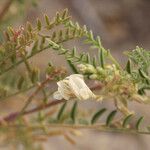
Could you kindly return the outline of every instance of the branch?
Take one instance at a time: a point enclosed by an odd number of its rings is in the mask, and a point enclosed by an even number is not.
[[[14,0],[8,0],[1,11],[0,12],[0,22],[2,20],[4,16],[7,12],[9,9],[11,5]]]
[[[22,116],[25,115],[31,114],[37,112],[48,108],[55,105],[65,102],[67,100],[62,99],[64,100],[56,100],[58,101],[54,100],[50,100],[50,102],[46,104],[42,104],[36,107],[29,110],[23,112],[22,115]],[[14,121],[17,117],[18,119],[19,114],[20,116],[20,111],[18,112],[10,113],[10,114],[0,120],[0,124],[2,124],[4,122],[9,122]],[[89,89],[93,90],[97,90],[102,88],[103,87],[99,84],[93,86]]]
[[[27,111],[25,111],[21,114],[23,115],[21,116],[31,114],[38,111],[43,110],[55,105],[65,102],[65,100],[61,100],[57,101],[55,100],[51,100],[50,102],[46,104],[42,104],[38,106]],[[8,115],[2,119],[0,120],[0,124],[2,124],[4,122],[11,122],[15,120],[20,115],[20,111],[16,112],[15,112]]]
[[[49,81],[53,79],[54,78],[49,77],[44,81],[43,81],[39,87],[34,91],[36,92],[33,92],[26,102],[22,109],[21,109],[19,117],[20,116],[23,114],[24,114],[25,109],[27,108],[32,101],[33,99],[42,88],[43,90],[43,88]]]
[[[33,92],[29,98],[27,100],[25,104],[21,110],[19,116],[18,114],[18,118],[20,116],[22,116],[22,113],[23,115],[26,108],[27,108],[32,101],[35,96],[41,91],[48,82],[54,80],[54,78],[56,75],[57,74],[61,73],[60,72],[56,70],[56,71],[53,72],[53,74],[48,76],[46,80],[41,83],[39,87],[34,91],[36,92]]]
[[[120,128],[108,127],[104,124],[100,123],[99,124],[91,125],[83,125],[75,124],[77,125],[63,124],[45,124],[46,127],[53,128],[62,128],[66,129],[64,128],[70,129],[68,128],[73,129],[86,129],[97,130],[101,132],[110,132],[130,134],[148,134],[149,136],[150,132],[146,131],[142,131],[138,130],[125,128]],[[43,127],[39,125],[35,126],[37,125],[33,125],[32,127],[31,125],[31,129],[41,128]],[[24,127],[26,127],[25,125]]]
[[[141,131],[139,130],[127,128],[120,128],[108,127],[104,124],[100,123],[93,125],[85,125],[73,124],[75,125],[67,124],[58,124],[52,123],[54,124],[44,124],[44,126],[50,129],[51,128],[61,128],[69,130],[70,129],[77,129],[82,130],[80,129],[86,130],[84,129],[92,130],[96,130],[100,132],[109,132],[114,133],[131,134],[137,134],[150,135],[150,132],[145,130],[141,130]],[[43,131],[43,125],[36,124],[34,125],[19,125],[19,128],[21,127],[22,128],[27,128],[31,130],[29,131],[35,131],[37,129],[42,129]],[[8,127],[17,128],[18,126],[17,124],[14,124],[12,125],[0,127],[3,128]]]

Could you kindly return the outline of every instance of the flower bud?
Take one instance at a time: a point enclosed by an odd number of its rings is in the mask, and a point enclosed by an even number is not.
[[[93,80],[94,80],[98,79],[98,75],[97,74],[93,74],[88,77]]]
[[[97,72],[94,66],[90,65],[91,64],[86,64],[87,68],[87,70],[86,68],[87,73],[96,73]]]
[[[92,72],[92,74],[97,72],[94,66],[93,66],[89,64],[82,64],[78,65],[79,70],[83,73],[87,73],[91,74]]]

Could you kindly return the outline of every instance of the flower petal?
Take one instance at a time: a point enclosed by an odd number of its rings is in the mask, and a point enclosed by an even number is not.
[[[93,93],[88,87],[85,83],[83,79],[83,77],[81,74],[80,77],[76,75],[71,75],[73,76],[70,76],[69,80],[69,84],[71,89],[75,96],[81,100],[85,100],[91,98],[95,98],[95,95]]]
[[[62,95],[57,91],[55,93],[54,91],[53,98],[59,100],[63,99]]]
[[[90,90],[86,84],[85,84],[83,75],[78,74],[75,74],[71,75],[65,78],[65,79],[58,82],[57,83],[58,87],[58,91],[54,93],[54,98],[58,99],[62,99],[63,98],[67,100],[69,100],[71,98],[78,98],[80,100],[86,100],[92,98],[92,99],[96,99],[96,94],[95,96],[91,90]]]

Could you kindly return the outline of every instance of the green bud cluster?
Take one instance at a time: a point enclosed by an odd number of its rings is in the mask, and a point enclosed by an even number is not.
[[[120,72],[114,64],[110,65],[106,65],[106,66],[107,67],[103,68],[99,66],[95,67],[93,65],[89,64],[80,64],[79,66],[78,64],[79,71],[83,74],[88,75],[89,78],[95,80],[107,81],[107,82],[113,79],[115,75],[116,76],[119,76],[120,74]]]

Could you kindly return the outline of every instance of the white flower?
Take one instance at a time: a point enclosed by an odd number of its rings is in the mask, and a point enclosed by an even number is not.
[[[65,79],[58,82],[57,83],[58,87],[58,91],[55,92],[53,96],[56,99],[60,100],[64,98],[64,99],[69,100],[71,98],[76,98],[80,100],[86,100],[91,98],[92,99],[96,99],[97,97],[89,88],[85,83],[83,77],[83,75],[77,74],[72,74],[74,75],[70,75],[70,76],[65,78]]]

